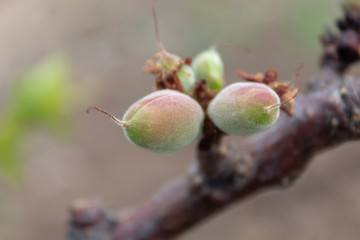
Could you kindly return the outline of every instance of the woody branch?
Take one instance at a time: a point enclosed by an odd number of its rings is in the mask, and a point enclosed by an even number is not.
[[[222,145],[221,140],[223,134],[208,121],[206,121],[203,135],[198,148],[198,161],[192,165],[190,172],[181,178],[172,181],[146,202],[135,209],[115,217],[98,204],[88,200],[77,201],[71,208],[71,213],[66,240],[160,240],[173,239],[202,221],[231,204],[250,196],[260,190],[275,186],[281,187],[290,185],[298,178],[308,165],[312,157],[320,151],[353,140],[360,139],[360,78],[349,77],[345,79],[343,75],[348,67],[359,60],[359,49],[360,9],[355,6],[347,6],[345,10],[345,17],[337,22],[341,33],[336,35],[328,31],[323,37],[324,52],[321,59],[321,68],[318,74],[309,83],[309,95],[300,94],[296,99],[294,105],[296,112],[293,117],[283,116],[279,122],[269,130],[251,139],[242,147],[231,147]]]

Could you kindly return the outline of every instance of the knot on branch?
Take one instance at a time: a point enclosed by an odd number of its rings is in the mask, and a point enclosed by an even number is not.
[[[337,20],[337,26],[340,32],[338,35],[334,33],[329,29],[326,30],[325,34],[321,37],[321,41],[323,45],[324,49],[323,56],[322,55],[321,65],[329,67],[341,74],[352,64],[360,60],[360,7],[352,5],[347,5],[343,7],[344,13],[344,17]]]
[[[350,77],[346,78],[343,84],[340,88],[340,93],[341,99],[343,103],[345,106],[345,114],[347,118],[349,127],[354,134],[355,137],[359,137],[360,133],[360,79],[358,79],[353,77]]]
[[[70,218],[68,231],[65,240],[107,240],[111,239],[111,235],[112,231],[116,226],[116,221],[112,219],[99,202],[93,200],[87,199],[82,199],[74,202],[70,207]]]

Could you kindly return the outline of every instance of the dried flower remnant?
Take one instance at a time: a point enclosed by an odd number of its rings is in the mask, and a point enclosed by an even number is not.
[[[268,86],[272,89],[277,93],[279,97],[281,102],[279,106],[281,110],[285,112],[287,115],[292,116],[295,114],[295,109],[293,106],[294,100],[299,92],[301,88],[301,82],[299,77],[299,73],[303,66],[301,63],[297,70],[296,77],[299,87],[291,89],[288,83],[278,82],[278,75],[277,71],[273,70],[268,70],[265,74],[259,73],[252,75],[250,75],[241,70],[238,70],[237,73],[240,77],[249,82],[255,82],[262,83]]]
[[[153,4],[152,6],[155,29],[155,31],[157,42],[160,52],[155,55],[158,59],[157,63],[152,60],[147,60],[144,69],[143,67],[143,72],[147,73],[151,73],[155,75],[156,83],[155,90],[165,89],[171,89],[186,93],[191,94],[194,88],[195,84],[195,75],[190,65],[191,63],[191,59],[183,59],[176,55],[167,52],[164,47],[160,39],[155,6],[156,4],[156,0],[153,0]]]

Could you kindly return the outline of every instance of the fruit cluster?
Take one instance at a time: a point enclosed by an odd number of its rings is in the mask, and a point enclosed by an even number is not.
[[[131,142],[150,151],[162,153],[168,153],[180,150],[194,141],[201,134],[205,116],[212,121],[214,125],[226,134],[242,136],[253,134],[267,129],[276,123],[282,105],[290,100],[285,100],[265,82],[257,81],[241,82],[232,84],[224,88],[224,64],[215,46],[196,56],[193,61],[189,59],[183,59],[176,55],[168,53],[164,48],[160,40],[156,21],[155,4],[154,0],[153,9],[156,34],[160,51],[157,62],[148,60],[143,72],[153,73],[156,77],[156,91],[135,102],[126,112],[121,120],[102,110],[94,107],[89,108],[108,114],[117,124],[123,127],[127,139]],[[201,98],[196,93],[196,87],[200,84],[205,87],[212,101],[202,105]]]

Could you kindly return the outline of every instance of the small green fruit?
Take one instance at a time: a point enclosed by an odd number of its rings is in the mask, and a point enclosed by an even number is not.
[[[191,66],[184,64],[183,64],[177,72],[177,75],[180,80],[180,81],[184,88],[186,94],[191,94],[195,86],[195,76],[194,72],[191,67]]]
[[[195,75],[193,69],[188,65],[184,63],[182,59],[178,56],[167,52],[163,49],[159,54],[159,62],[160,70],[163,71],[167,71],[176,70],[176,73],[185,91],[185,93],[190,94],[193,90],[195,86]]]
[[[277,94],[270,88],[264,84],[256,83],[235,83],[223,89],[211,102],[207,111],[210,118],[217,127],[228,134],[242,136],[253,134],[267,129],[277,122],[279,115],[280,100]]]
[[[71,81],[70,66],[68,61],[64,55],[55,55],[45,59],[41,62],[21,75],[16,83],[14,92],[12,95],[13,111],[17,111],[17,116],[27,122],[40,123],[44,123],[55,126],[64,121],[68,114],[68,110],[71,103],[73,85]]]
[[[188,145],[196,139],[201,132],[204,116],[203,110],[197,102],[190,97],[177,91],[171,90],[161,90],[150,94],[134,103],[126,112],[123,117],[123,121],[119,120],[110,114],[99,109],[91,107],[108,115],[117,123],[123,127],[127,139],[134,144],[154,152],[167,153],[178,151]]]
[[[220,55],[215,48],[211,48],[211,49],[204,51],[193,59],[192,66],[195,73],[196,79],[198,81],[205,79],[207,83],[209,88],[213,90],[221,90],[224,84],[224,67],[223,62]]]
[[[159,62],[158,60],[158,65],[161,71],[165,71],[165,72],[174,70],[182,85],[185,93],[190,94],[195,86],[195,75],[191,67],[185,64],[182,58],[174,54],[168,53],[165,49],[160,39],[155,6],[156,4],[156,0],[153,0],[152,6],[155,31],[157,41],[160,52],[158,54]]]

